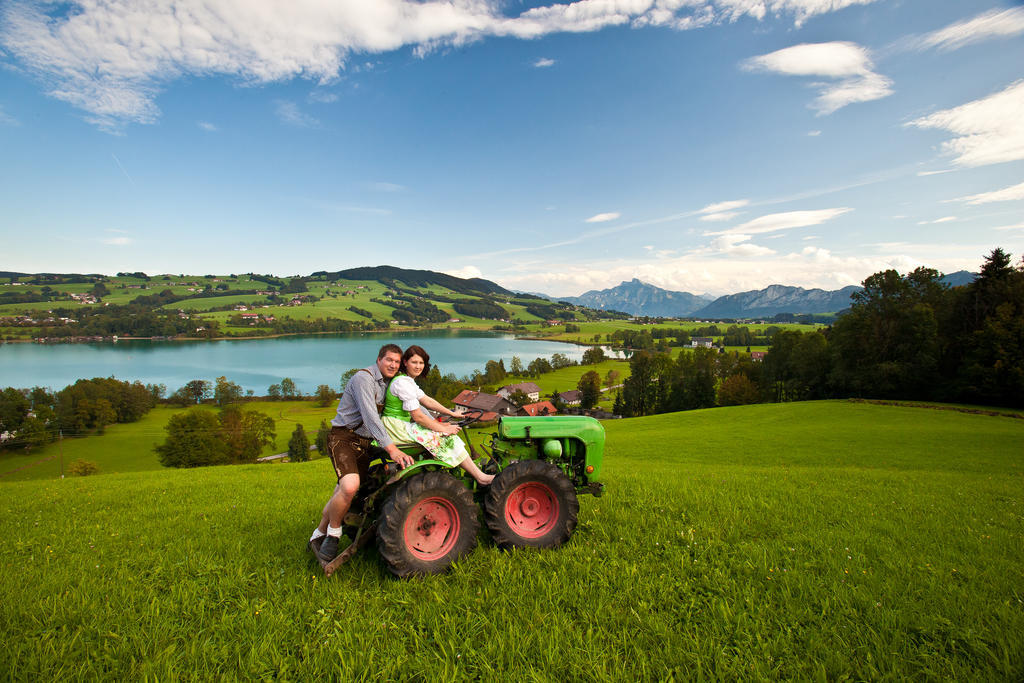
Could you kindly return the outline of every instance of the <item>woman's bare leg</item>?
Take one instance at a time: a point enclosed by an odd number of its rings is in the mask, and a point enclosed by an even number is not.
[[[459,466],[472,476],[475,481],[479,484],[485,486],[490,484],[494,478],[494,475],[490,475],[482,472],[472,459],[472,458],[467,455],[459,464]]]

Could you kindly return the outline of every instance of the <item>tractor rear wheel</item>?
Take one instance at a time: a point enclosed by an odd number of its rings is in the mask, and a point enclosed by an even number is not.
[[[579,505],[573,485],[566,475],[555,465],[539,460],[528,460],[514,463],[501,472],[489,487],[484,506],[486,523],[496,544],[502,548],[522,547],[549,548],[559,546],[570,538],[577,523]]]
[[[398,486],[384,504],[377,529],[377,541],[378,551],[390,572],[399,578],[443,572],[457,559],[475,548],[479,528],[478,509],[469,490],[446,472],[428,472],[410,478]]]

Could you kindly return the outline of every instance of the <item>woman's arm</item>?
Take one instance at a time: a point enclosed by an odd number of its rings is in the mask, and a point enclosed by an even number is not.
[[[459,417],[459,414],[443,406],[442,404],[431,397],[425,395],[419,398],[420,404],[432,411],[441,413],[453,417]]]
[[[439,432],[448,435],[456,435],[459,431],[459,427],[451,424],[441,423],[430,417],[421,409],[417,409],[410,412],[410,415],[413,421],[433,431]]]

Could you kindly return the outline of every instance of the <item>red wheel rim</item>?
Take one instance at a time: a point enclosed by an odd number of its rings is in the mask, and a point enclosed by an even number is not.
[[[446,556],[456,544],[460,529],[460,520],[455,506],[447,499],[439,497],[431,497],[421,501],[413,507],[406,519],[404,526],[404,538],[407,549],[417,558],[428,561],[440,559]]]
[[[547,486],[538,482],[527,482],[515,488],[506,499],[505,510],[505,520],[512,531],[524,538],[537,538],[547,534],[559,519],[559,502],[552,490]]]

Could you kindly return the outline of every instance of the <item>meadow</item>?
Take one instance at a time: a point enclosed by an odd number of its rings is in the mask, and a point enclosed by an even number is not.
[[[36,452],[26,454],[16,451],[0,452],[0,481],[59,478],[62,464],[65,471],[72,461],[81,459],[94,463],[99,469],[99,474],[134,472],[162,469],[153,447],[166,439],[166,426],[171,417],[186,410],[177,406],[159,405],[137,422],[107,426],[104,434],[77,438],[67,438],[57,443],[51,443]],[[320,407],[311,401],[280,401],[252,402],[242,405],[242,410],[258,410],[274,418],[276,437],[262,452],[263,456],[287,452],[288,441],[297,423],[302,425],[312,444],[321,420],[329,420],[334,416],[337,404],[335,399],[328,407]],[[217,408],[205,404],[202,409],[216,412]]]
[[[581,498],[580,524],[569,544],[550,552],[503,552],[483,543],[446,575],[408,581],[391,580],[370,547],[327,581],[303,547],[333,482],[327,461],[128,473],[80,478],[0,483],[3,582],[0,595],[0,628],[7,636],[0,669],[11,680],[70,678],[437,680],[638,680],[721,679],[1020,680],[1024,673],[1024,420],[946,410],[833,401],[721,408],[607,422],[606,495]]]

